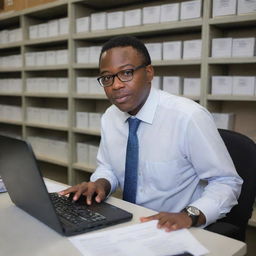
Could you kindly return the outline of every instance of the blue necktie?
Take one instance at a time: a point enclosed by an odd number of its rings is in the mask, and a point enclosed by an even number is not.
[[[137,181],[138,156],[138,140],[136,132],[140,123],[140,120],[135,118],[130,118],[128,119],[129,127],[129,134],[128,138],[126,155],[125,176],[124,184],[123,199],[125,200],[132,203],[136,203]]]

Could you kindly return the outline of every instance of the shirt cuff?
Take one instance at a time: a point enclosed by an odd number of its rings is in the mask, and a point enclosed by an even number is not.
[[[110,191],[108,195],[107,194],[106,199],[116,190],[118,185],[116,181],[113,177],[109,176],[103,176],[105,177],[95,174],[97,173],[95,173],[91,175],[90,180],[90,181],[94,182],[99,179],[105,179],[109,181],[110,185]]]
[[[196,201],[190,204],[188,204],[197,208],[204,214],[206,219],[206,223],[200,227],[204,228],[205,227],[216,221],[220,216],[220,210],[216,207],[213,206],[216,204],[213,199],[209,201],[209,198],[205,199],[206,198],[201,198]]]

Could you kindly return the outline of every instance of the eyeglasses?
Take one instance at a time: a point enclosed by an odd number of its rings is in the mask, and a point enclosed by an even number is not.
[[[112,85],[114,81],[115,76],[116,77],[122,82],[127,82],[132,80],[133,79],[133,75],[135,71],[139,69],[148,66],[144,64],[139,66],[138,66],[134,68],[122,70],[116,73],[117,74],[110,75],[106,75],[98,77],[97,79],[99,83],[102,87],[107,87]]]

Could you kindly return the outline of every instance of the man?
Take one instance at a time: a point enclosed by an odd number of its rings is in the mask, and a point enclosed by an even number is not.
[[[77,200],[81,194],[85,195],[88,205],[94,200],[101,202],[119,186],[129,195],[129,190],[124,185],[128,171],[126,171],[126,154],[131,151],[126,149],[129,130],[128,125],[129,119],[136,119],[140,122],[136,132],[138,143],[138,151],[137,174],[129,186],[133,186],[135,181],[137,190],[134,202],[145,207],[155,210],[161,213],[147,217],[141,217],[141,222],[158,219],[158,227],[169,231],[192,226],[206,226],[224,216],[237,202],[241,187],[242,181],[236,172],[231,159],[220,137],[209,112],[194,101],[151,88],[151,83],[154,73],[149,54],[144,44],[134,37],[122,36],[111,39],[102,48],[99,62],[100,76],[98,80],[103,87],[108,98],[113,105],[107,109],[102,118],[101,141],[97,158],[98,166],[91,178],[91,182],[84,182],[60,192],[64,195],[75,191],[73,199]]]

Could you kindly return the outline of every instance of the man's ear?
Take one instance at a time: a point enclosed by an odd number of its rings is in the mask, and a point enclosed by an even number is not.
[[[148,65],[146,66],[147,78],[147,79],[150,84],[153,79],[154,75],[154,69],[152,65]]]

